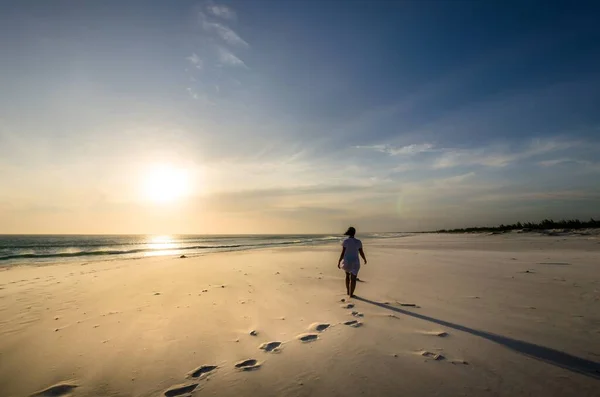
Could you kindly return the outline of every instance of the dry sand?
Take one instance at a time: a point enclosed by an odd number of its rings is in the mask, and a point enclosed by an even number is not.
[[[599,396],[600,388],[600,240],[594,236],[540,236],[511,234],[495,236],[477,235],[422,235],[365,243],[369,264],[362,269],[355,299],[344,301],[343,273],[335,267],[340,248],[333,246],[222,253],[184,259],[167,258],[12,268],[0,272],[0,396],[54,395],[91,396],[177,396],[182,395],[247,396],[435,396]]]

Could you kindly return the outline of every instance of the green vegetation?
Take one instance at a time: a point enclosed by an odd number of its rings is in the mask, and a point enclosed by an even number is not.
[[[600,221],[592,219],[588,221],[581,221],[577,219],[571,220],[554,221],[551,219],[546,219],[538,223],[530,223],[532,222],[523,223],[519,222],[515,224],[503,225],[504,224],[494,227],[474,227],[448,230],[444,229],[436,231],[439,233],[467,233],[490,232],[506,232],[514,230],[532,231],[554,229],[575,229],[600,228]]]

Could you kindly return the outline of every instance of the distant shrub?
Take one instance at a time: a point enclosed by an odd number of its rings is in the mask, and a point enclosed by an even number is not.
[[[577,219],[555,221],[551,219],[544,219],[543,221],[536,223],[528,222],[524,223],[518,222],[516,224],[504,225],[502,224],[495,227],[474,227],[455,229],[445,229],[437,230],[437,233],[468,233],[491,232],[505,232],[515,230],[531,231],[536,230],[561,229],[572,229],[570,230],[593,228],[600,228],[600,221],[591,218],[589,221],[581,221]]]

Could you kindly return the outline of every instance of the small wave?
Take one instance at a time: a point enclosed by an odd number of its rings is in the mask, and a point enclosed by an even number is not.
[[[34,254],[36,253],[16,254],[0,257],[0,261],[14,259],[33,259],[64,258],[74,257],[95,256],[122,255],[142,253],[155,252],[173,251],[197,249],[235,248],[241,247],[239,245],[224,245],[220,246],[203,246],[181,247],[176,247],[167,249],[144,248],[128,250],[108,250],[86,251],[52,253]]]

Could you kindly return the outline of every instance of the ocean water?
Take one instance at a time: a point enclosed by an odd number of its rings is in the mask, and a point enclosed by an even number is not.
[[[46,264],[69,261],[87,262],[100,260],[133,259],[154,256],[195,256],[214,252],[233,251],[285,246],[307,246],[341,242],[344,236],[328,235],[250,235],[230,236],[188,235],[155,236],[137,235],[102,235],[98,236],[86,235],[0,235],[0,267],[29,264]],[[361,235],[363,239],[398,237],[399,233]]]

